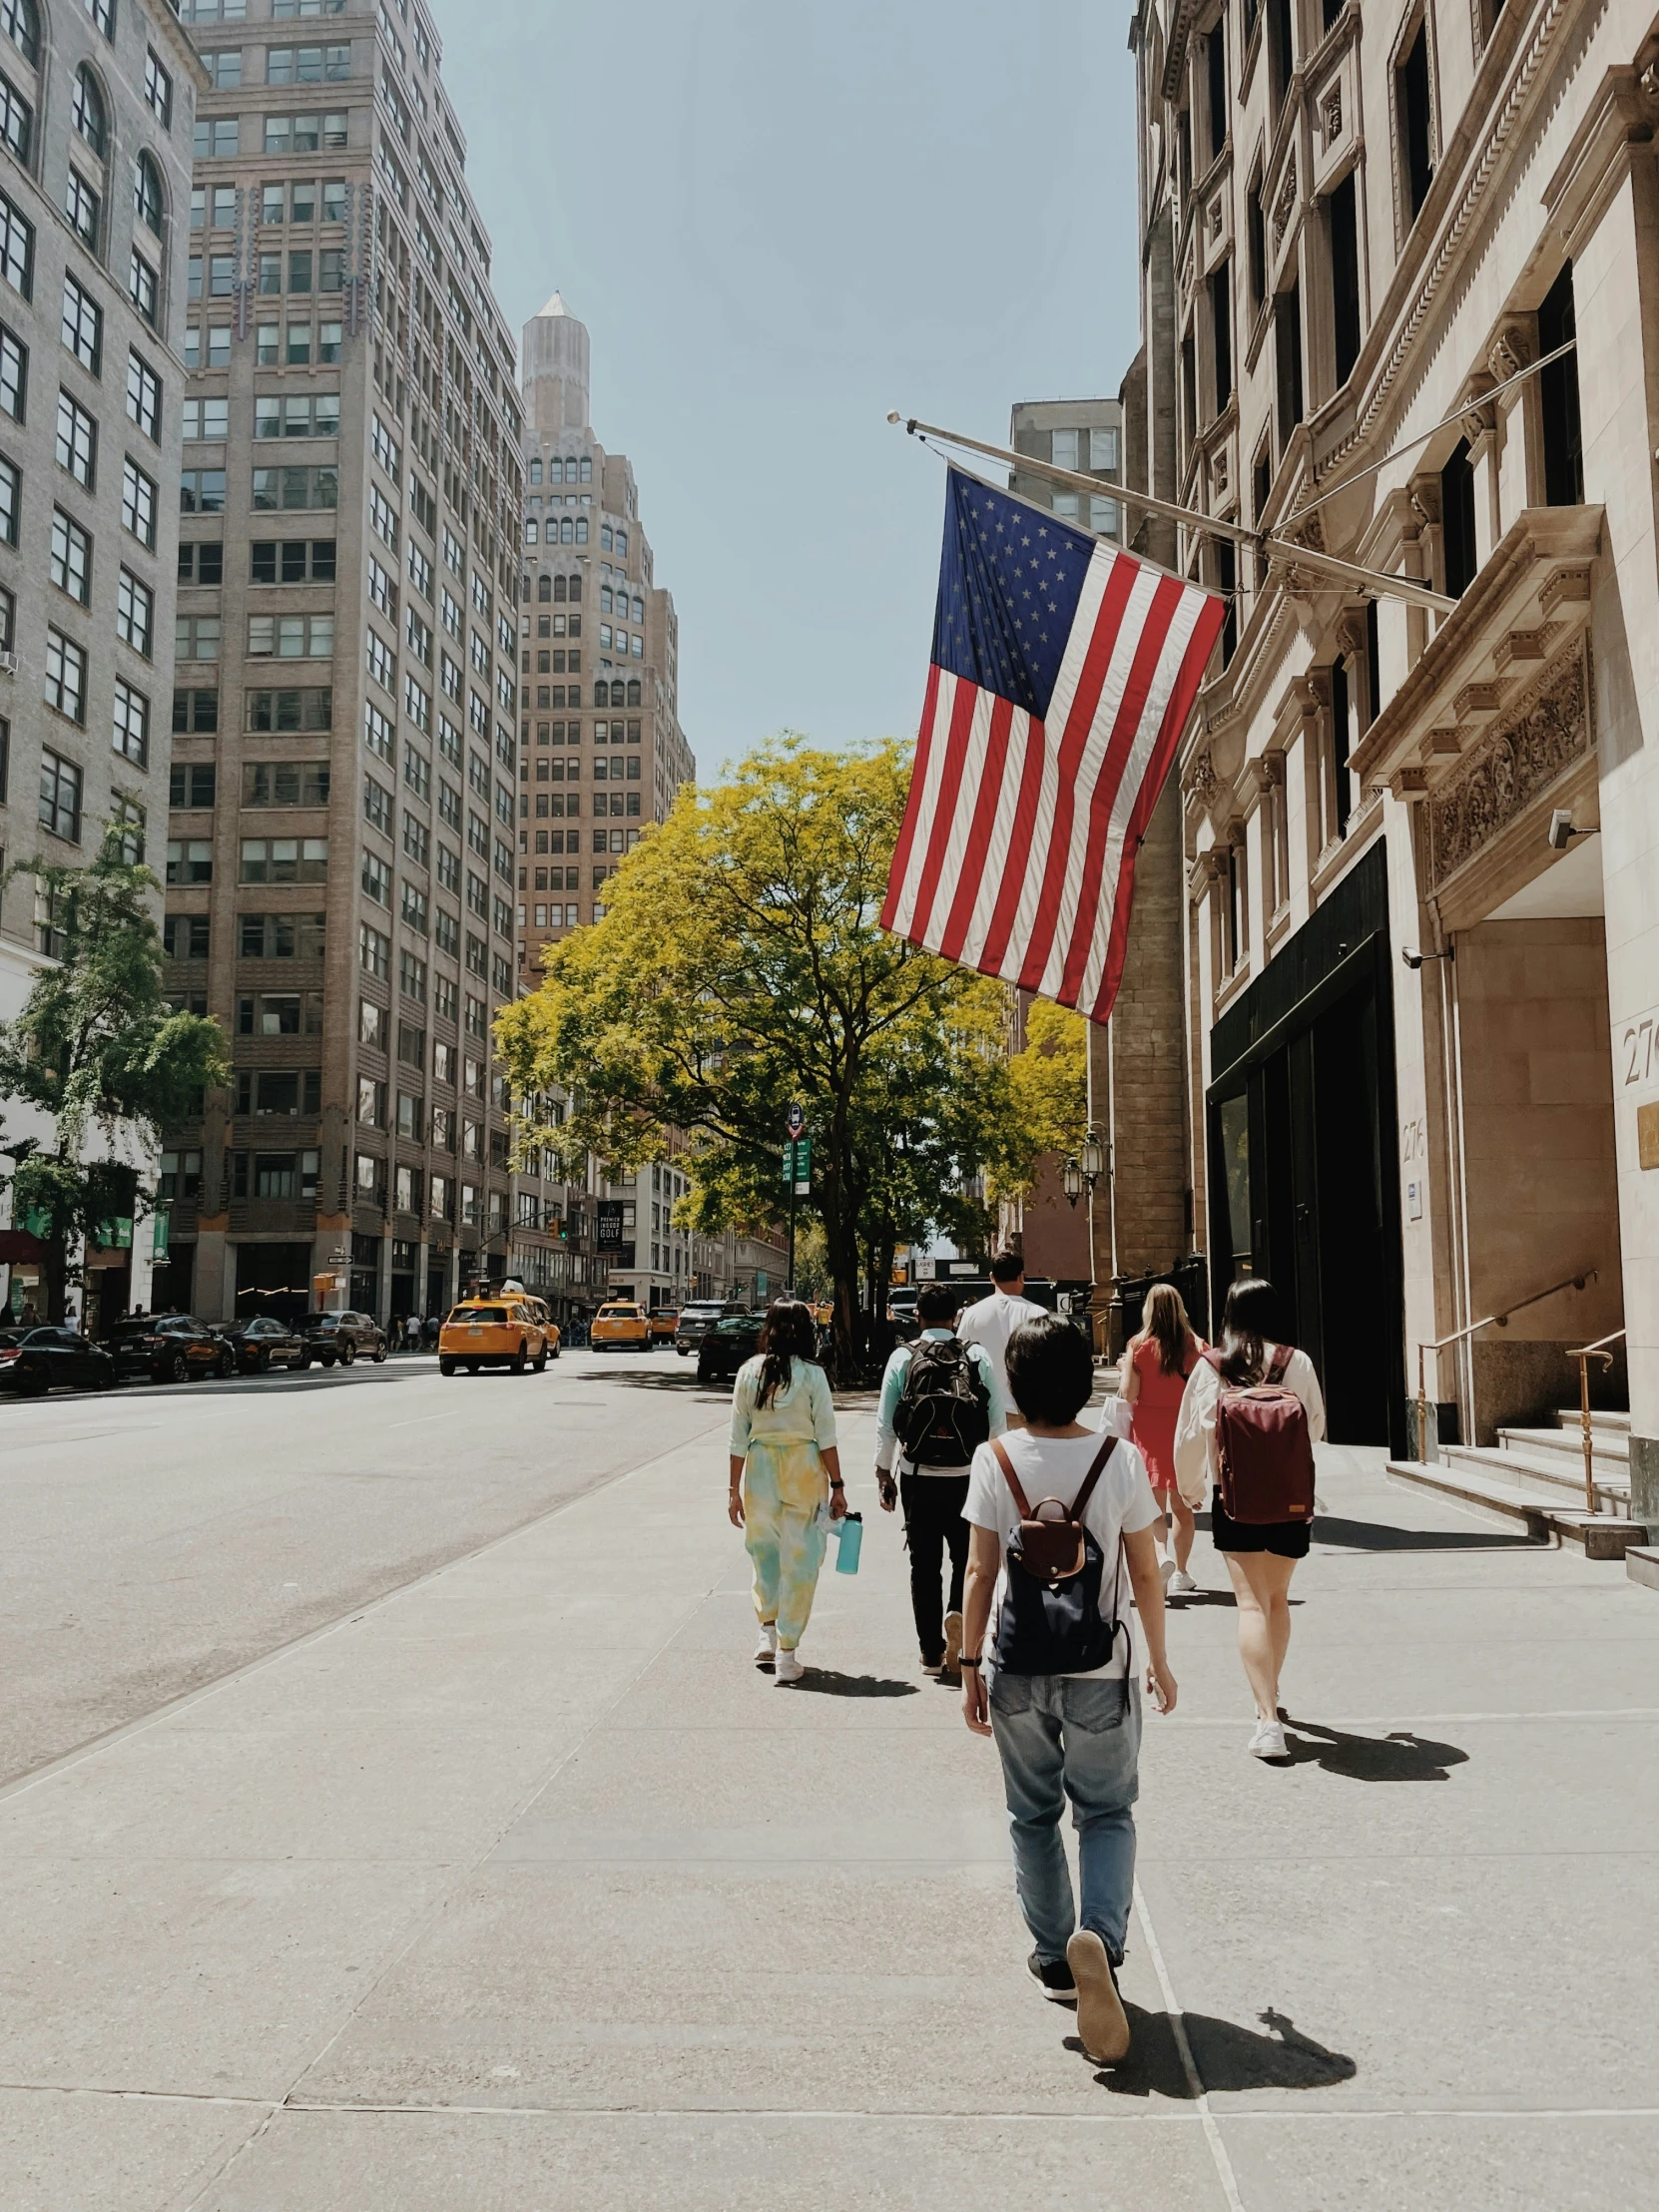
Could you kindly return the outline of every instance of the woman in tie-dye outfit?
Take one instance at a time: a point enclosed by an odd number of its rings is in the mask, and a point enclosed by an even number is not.
[[[754,1570],[754,1598],[760,1626],[756,1663],[773,1663],[775,1682],[798,1681],[803,1671],[797,1650],[809,1618],[827,1540],[817,1516],[828,1498],[832,1518],[842,1518],[846,1508],[836,1446],[835,1419],[828,1378],[815,1360],[816,1332],[811,1309],[797,1300],[780,1300],[770,1308],[758,1355],[744,1365],[735,1384],[730,1439],[730,1519],[743,1530]]]

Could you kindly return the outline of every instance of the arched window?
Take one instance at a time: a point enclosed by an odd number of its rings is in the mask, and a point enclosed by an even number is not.
[[[573,457],[566,460],[564,470],[564,480],[570,483],[577,482],[578,466],[577,460]]]
[[[628,549],[628,535],[625,529],[618,527],[615,533],[615,550],[620,554],[626,555]]]
[[[39,48],[39,24],[34,0],[0,0],[0,28],[32,65],[38,64]]]
[[[101,161],[106,151],[107,133],[104,101],[91,71],[84,63],[77,71],[72,101],[72,115],[76,130]]]
[[[580,482],[587,483],[592,480],[592,463],[591,458],[582,458],[580,465]]]
[[[561,531],[561,543],[572,543],[574,539],[573,524],[571,518],[565,517],[562,522]]]
[[[568,595],[570,603],[579,603],[582,598],[582,579],[580,574],[572,574],[569,579],[569,586]]]
[[[113,42],[114,28],[114,0],[83,0],[86,11],[103,35]]]
[[[602,525],[600,539],[602,549],[609,552],[612,548],[613,540],[612,531],[609,525]]]
[[[630,707],[641,705],[641,685],[639,680],[629,680],[627,688],[627,703]]]
[[[525,544],[533,546],[538,543],[539,535],[539,527],[537,522],[533,517],[525,520],[524,530]]]
[[[543,574],[538,578],[537,591],[537,598],[540,603],[549,603],[553,595],[553,579],[548,574]]]
[[[163,232],[163,193],[160,173],[151,155],[140,152],[135,168],[134,191],[135,211],[142,223],[159,238]]]
[[[608,683],[602,681],[595,684],[594,703],[596,707],[608,707],[610,700],[610,688]]]
[[[579,516],[576,521],[575,542],[579,545],[588,544],[589,528],[587,518]]]
[[[645,618],[644,601],[636,596],[633,600],[633,620],[637,623],[643,623]]]

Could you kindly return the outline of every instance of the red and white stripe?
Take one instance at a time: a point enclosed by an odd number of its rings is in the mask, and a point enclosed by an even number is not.
[[[930,670],[911,787],[881,917],[882,927],[960,963],[1006,979],[1106,1021],[1123,969],[1137,850],[1176,756],[1183,728],[1225,616],[1225,601],[1100,543],[1091,558],[1046,723],[936,666]]]

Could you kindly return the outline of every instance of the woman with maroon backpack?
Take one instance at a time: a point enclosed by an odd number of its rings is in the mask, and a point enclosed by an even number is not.
[[[1308,1554],[1314,1509],[1314,1445],[1325,1435],[1325,1407],[1314,1366],[1303,1352],[1271,1341],[1278,1300],[1265,1278],[1236,1280],[1226,1296],[1222,1344],[1195,1366],[1184,1392],[1175,1439],[1175,1467],[1182,1494],[1191,1506],[1201,1507],[1212,1484],[1212,1537],[1228,1568],[1237,1599],[1240,1654],[1255,1700],[1258,1721],[1247,1749],[1262,1759],[1284,1758],[1288,1750],[1280,1712],[1280,1680],[1291,1634],[1288,1593],[1296,1562]]]

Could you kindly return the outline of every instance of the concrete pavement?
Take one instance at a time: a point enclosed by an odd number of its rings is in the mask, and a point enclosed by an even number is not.
[[[954,1697],[915,1673],[897,1531],[874,1510],[867,1407],[843,1417],[843,1455],[868,1526],[857,1578],[826,1573],[798,1687],[756,1674],[741,1542],[726,1523],[720,1435],[640,1453],[634,1470],[0,1795],[0,2204],[19,2212],[507,2212],[522,2207],[1094,2207],[1103,2202],[1279,2212],[1639,2203],[1659,2157],[1652,1919],[1659,1784],[1659,1603],[1613,1568],[1535,1549],[1385,1486],[1375,1454],[1324,1453],[1322,1542],[1296,1585],[1295,1764],[1272,1771],[1244,1756],[1248,1711],[1220,1569],[1203,1536],[1194,1562],[1209,1589],[1172,1624],[1181,1710],[1148,1722],[1141,1813],[1141,1899],[1124,1985],[1136,2008],[1137,2051],[1112,2075],[1093,2070],[1025,1975],[992,1748],[962,1730]]]

